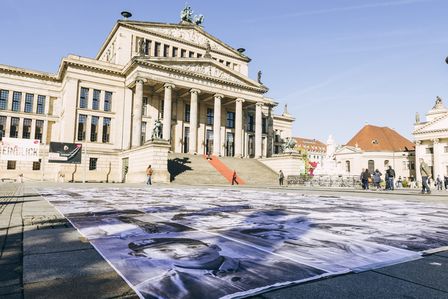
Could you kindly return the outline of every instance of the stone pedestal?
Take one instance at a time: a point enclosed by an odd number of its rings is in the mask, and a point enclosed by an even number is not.
[[[146,181],[146,170],[149,164],[152,166],[153,172],[152,180],[155,184],[159,182],[166,183],[170,183],[170,176],[168,170],[168,152],[170,148],[170,143],[165,140],[152,140],[154,141],[149,141],[144,145],[135,149],[128,150],[123,154],[122,158],[129,158],[129,163],[128,172],[126,178],[126,182],[131,183],[142,183]]]
[[[300,154],[296,152],[289,153],[278,155],[272,157],[260,159],[258,160],[273,170],[278,173],[281,169],[284,174],[286,178],[289,175],[300,175],[305,173],[305,163]]]

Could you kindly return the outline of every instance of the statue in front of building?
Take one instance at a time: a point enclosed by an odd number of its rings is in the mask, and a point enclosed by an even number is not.
[[[288,153],[295,152],[295,147],[296,143],[293,137],[287,137],[283,145],[282,145],[284,154],[285,153]]]
[[[162,139],[162,131],[163,125],[162,123],[158,118],[155,122],[151,138],[152,140],[161,139]]]

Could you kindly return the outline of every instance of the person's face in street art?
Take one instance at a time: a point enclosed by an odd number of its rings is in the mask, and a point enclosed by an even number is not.
[[[170,238],[155,238],[134,242],[129,244],[129,248],[133,250],[132,254],[138,256],[144,256],[151,259],[158,260],[163,260],[176,266],[184,268],[201,269],[210,269],[216,267],[216,265],[222,261],[221,255],[219,254],[220,248],[215,245],[209,245],[201,241],[192,239]]]

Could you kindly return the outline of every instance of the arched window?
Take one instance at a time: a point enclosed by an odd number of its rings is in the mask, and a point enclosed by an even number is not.
[[[346,172],[349,173],[350,173],[351,169],[350,165],[350,161],[346,160],[348,161],[345,161],[346,167]]]
[[[373,173],[375,169],[374,160],[369,160],[368,163],[368,169],[370,173]]]

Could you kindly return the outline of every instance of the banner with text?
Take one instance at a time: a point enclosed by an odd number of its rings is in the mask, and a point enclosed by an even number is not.
[[[68,143],[51,142],[49,149],[49,163],[60,163],[77,164],[81,164],[82,144]]]
[[[39,140],[29,139],[11,138],[3,137],[0,143],[0,160],[23,161],[39,161],[39,146],[40,142]]]

